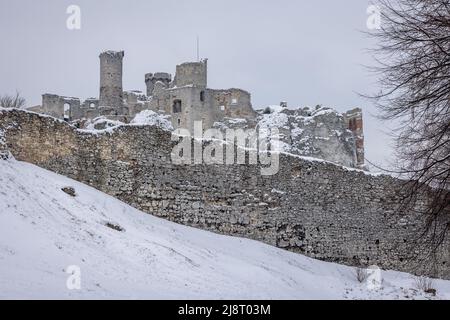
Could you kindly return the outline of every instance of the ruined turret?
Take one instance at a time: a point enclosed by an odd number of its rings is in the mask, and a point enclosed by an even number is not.
[[[175,86],[178,87],[193,86],[203,88],[207,88],[207,58],[199,62],[187,62],[176,66]]]
[[[100,107],[109,107],[107,113],[116,114],[120,114],[123,106],[123,95],[122,76],[124,51],[117,52],[113,51],[106,51],[100,54],[100,96],[99,103]]]

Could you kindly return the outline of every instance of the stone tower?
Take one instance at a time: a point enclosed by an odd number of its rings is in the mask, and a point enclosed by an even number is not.
[[[184,63],[180,65],[177,65],[176,69],[175,84],[178,87],[183,87],[190,86],[202,88],[207,88],[207,59],[197,62],[190,62]]]
[[[147,96],[153,96],[154,87],[157,82],[161,82],[163,83],[165,88],[168,88],[170,84],[172,81],[172,76],[168,73],[160,72],[158,72],[154,74],[153,73],[149,73],[145,75],[145,81],[147,89]]]
[[[108,107],[116,112],[116,114],[119,114],[123,106],[123,95],[122,76],[124,51],[117,52],[113,51],[106,51],[100,54],[100,86],[99,107]]]

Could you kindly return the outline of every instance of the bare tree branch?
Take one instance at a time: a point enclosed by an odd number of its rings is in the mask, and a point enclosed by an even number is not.
[[[377,4],[381,10],[382,22],[381,29],[369,34],[377,40],[378,45],[373,51],[377,66],[371,69],[379,76],[381,92],[371,96],[381,112],[379,117],[384,120],[396,120],[400,124],[396,131],[396,153],[399,165],[394,171],[401,173],[409,179],[405,186],[407,191],[399,209],[405,212],[418,211],[426,220],[426,228],[420,236],[430,238],[429,247],[434,251],[447,240],[450,229],[450,0],[379,0]]]

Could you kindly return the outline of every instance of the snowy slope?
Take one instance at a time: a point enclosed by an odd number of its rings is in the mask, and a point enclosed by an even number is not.
[[[353,268],[318,261],[249,240],[218,235],[178,225],[143,213],[90,187],[26,163],[10,160],[0,162],[0,298],[61,298],[65,299],[116,298],[196,299],[205,298],[257,299],[406,298],[431,298],[414,289],[414,279],[411,275],[395,272],[383,272],[384,281],[382,289],[370,292],[365,285],[358,282]],[[66,286],[68,275],[65,271],[71,264],[81,267],[81,290],[68,290]],[[450,281],[434,281],[438,292],[437,298],[450,299]],[[76,197],[71,197],[60,189],[69,186],[76,190]],[[108,223],[125,229],[121,232],[108,227]]]

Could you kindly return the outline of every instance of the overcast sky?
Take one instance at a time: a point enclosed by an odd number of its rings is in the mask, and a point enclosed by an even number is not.
[[[145,90],[144,73],[160,71],[174,73],[176,64],[196,60],[196,36],[200,36],[200,56],[209,58],[209,88],[239,87],[251,91],[255,110],[285,100],[290,107],[322,104],[343,111],[359,106],[364,110],[366,145],[366,157],[370,160],[380,163],[391,157],[390,141],[383,132],[387,128],[373,117],[377,111],[370,102],[359,97],[357,93],[372,93],[377,91],[375,80],[363,66],[374,64],[366,50],[375,44],[361,32],[366,31],[367,9],[370,1],[360,0],[335,1],[331,0],[184,0],[122,0],[0,0],[0,38],[2,42],[0,53],[0,94],[21,91],[30,106],[41,104],[41,93],[52,93],[83,98],[99,96],[99,53],[104,50],[124,50],[124,90]],[[81,30],[67,30],[67,7],[74,4],[81,8]]]

